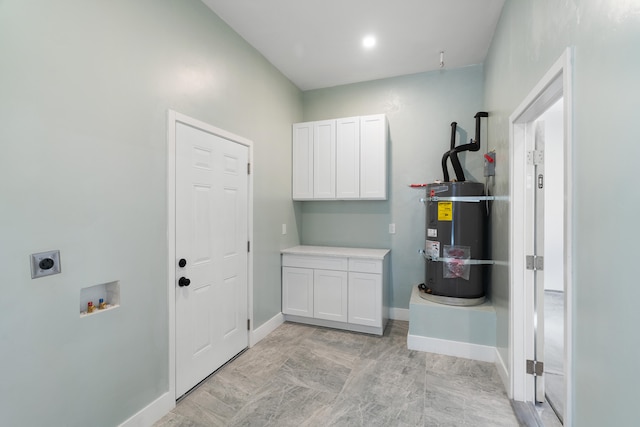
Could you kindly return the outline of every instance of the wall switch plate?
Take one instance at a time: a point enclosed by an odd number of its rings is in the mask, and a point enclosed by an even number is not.
[[[287,228],[286,224],[282,224],[282,235],[286,235],[287,233]]]
[[[389,234],[395,234],[396,232],[395,224],[389,224]]]
[[[59,250],[53,250],[55,251],[50,251],[33,254],[31,254],[31,275],[32,279],[61,273],[60,254]]]

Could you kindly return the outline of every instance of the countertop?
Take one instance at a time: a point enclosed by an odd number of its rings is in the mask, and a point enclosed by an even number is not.
[[[357,258],[378,259],[382,260],[391,251],[387,249],[355,248],[341,247],[317,246],[310,246],[302,245],[281,250],[281,254],[284,254],[316,256],[339,257]]]

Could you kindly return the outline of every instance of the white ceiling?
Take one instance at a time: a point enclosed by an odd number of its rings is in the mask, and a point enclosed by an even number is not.
[[[445,68],[454,68],[483,63],[505,0],[201,0],[302,90],[321,88],[439,69],[440,52],[444,51]],[[362,47],[362,38],[369,33],[377,38],[377,45],[368,51]]]

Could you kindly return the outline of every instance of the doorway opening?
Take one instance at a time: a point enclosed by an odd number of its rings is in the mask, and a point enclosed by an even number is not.
[[[543,337],[536,337],[536,341],[542,339],[542,349],[544,364],[544,387],[542,399],[546,400],[562,423],[564,415],[565,400],[564,387],[564,302],[565,293],[563,280],[564,272],[563,258],[564,246],[562,238],[564,234],[563,208],[564,194],[564,180],[563,176],[564,162],[563,142],[564,126],[563,113],[564,97],[561,97],[536,120],[536,125],[544,128],[544,174],[543,183],[544,197],[543,220],[544,268],[542,321],[536,324],[537,328],[543,328]]]
[[[511,151],[510,177],[511,181],[510,258],[510,361],[511,393],[513,400],[534,403],[549,400],[558,416],[567,425],[571,425],[571,387],[572,249],[572,187],[571,183],[572,119],[572,52],[568,48],[510,117]]]

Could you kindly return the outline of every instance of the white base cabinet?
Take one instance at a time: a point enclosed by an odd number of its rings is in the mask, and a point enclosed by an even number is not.
[[[348,322],[356,324],[368,325],[373,327],[377,326],[382,315],[381,311],[382,307],[382,276],[377,274],[354,272],[349,272],[348,313]]]
[[[388,298],[389,290],[388,275],[389,249],[374,249],[304,246],[282,250],[282,310],[285,320],[368,333],[382,335],[388,319],[389,305]]]
[[[347,313],[347,308],[348,289],[347,285],[348,275],[346,271],[317,270],[313,270],[313,275],[314,279],[313,286],[313,317],[315,318],[342,322],[346,322],[348,318]]]
[[[300,316],[313,317],[313,299],[314,301],[313,289],[314,277],[313,270],[302,268],[284,267],[282,274],[283,287],[286,287],[287,292],[283,294],[283,312],[286,313]]]

